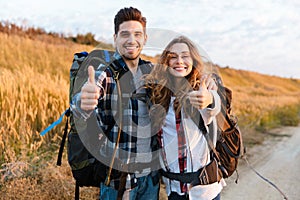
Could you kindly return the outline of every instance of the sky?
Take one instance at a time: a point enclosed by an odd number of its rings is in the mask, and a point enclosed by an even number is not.
[[[151,30],[164,30],[164,36],[174,32],[188,36],[203,49],[212,62],[222,67],[228,66],[237,69],[241,69],[288,78],[300,78],[300,1],[296,0],[225,0],[191,0],[187,1],[169,0],[142,0],[136,1],[122,0],[118,1],[110,0],[86,0],[82,1],[74,0],[53,0],[49,1],[21,0],[2,0],[0,4],[0,21],[7,21],[26,26],[40,28],[50,31],[71,35],[90,33],[94,34],[96,39],[112,42],[113,32],[113,18],[120,8],[132,6],[138,8],[147,19],[147,27]]]

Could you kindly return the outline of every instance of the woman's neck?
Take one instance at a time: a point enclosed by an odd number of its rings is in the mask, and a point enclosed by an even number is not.
[[[172,83],[171,87],[172,87],[174,91],[172,92],[177,93],[180,89],[180,87],[181,89],[184,83],[185,78],[181,77],[172,77]]]

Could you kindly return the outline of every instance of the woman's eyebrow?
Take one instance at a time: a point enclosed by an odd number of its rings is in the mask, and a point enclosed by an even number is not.
[[[191,53],[188,51],[183,51],[180,53]]]

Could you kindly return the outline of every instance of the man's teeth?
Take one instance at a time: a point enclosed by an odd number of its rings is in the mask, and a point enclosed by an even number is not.
[[[135,46],[127,46],[126,49],[132,50],[138,48]]]

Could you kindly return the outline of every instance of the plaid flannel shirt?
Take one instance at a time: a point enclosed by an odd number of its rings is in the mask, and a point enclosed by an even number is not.
[[[137,151],[138,132],[139,118],[139,106],[138,99],[131,96],[134,94],[139,93],[134,89],[140,86],[135,84],[141,82],[137,79],[141,77],[134,77],[121,57],[117,52],[114,56],[116,58],[120,66],[127,72],[119,79],[122,91],[122,100],[123,108],[122,112],[123,126],[118,148],[122,151],[118,151],[116,157],[125,163],[135,163],[135,158]],[[99,72],[96,71],[96,83],[99,87],[102,95],[98,101],[97,107],[95,110],[99,125],[105,134],[108,140],[100,151],[104,152],[108,156],[115,146],[118,134],[118,97],[116,80],[114,79],[113,74],[110,68],[106,68],[105,71]],[[73,98],[72,111],[86,119],[91,115],[91,112],[86,112],[80,109],[80,93]],[[141,59],[139,61],[138,73],[142,73],[140,76],[151,71],[152,64]],[[126,189],[135,187],[136,181],[136,174],[130,173],[127,177]],[[154,144],[156,140],[155,136],[152,136],[149,148],[150,153],[156,150]],[[118,188],[119,180],[115,179],[111,181],[110,185],[116,189]],[[144,71],[140,67],[141,65],[145,66]],[[149,130],[149,134],[151,135],[151,130]],[[135,79],[137,83],[133,83]],[[150,168],[148,175],[151,171],[151,170]]]

